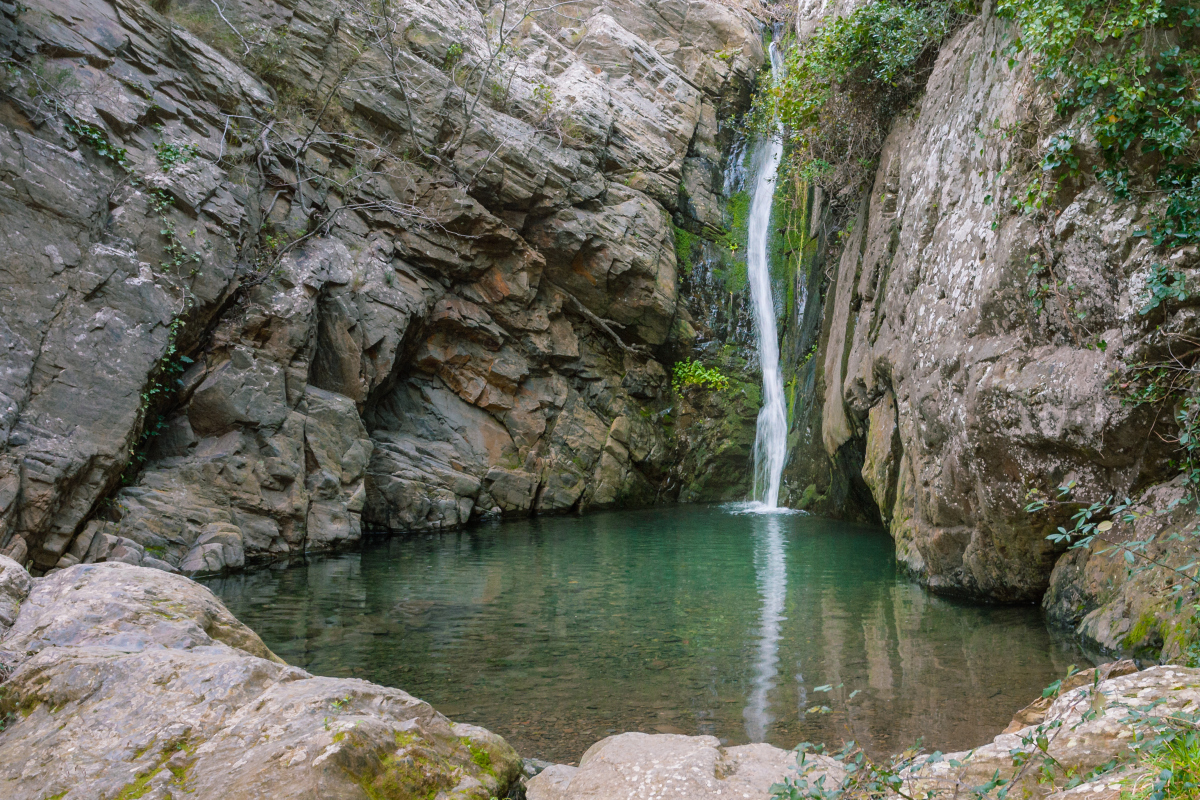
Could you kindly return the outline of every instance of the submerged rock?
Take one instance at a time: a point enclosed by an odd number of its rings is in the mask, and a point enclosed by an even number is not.
[[[280,661],[203,586],[167,572],[116,563],[77,565],[33,582],[13,561],[0,556],[0,598],[22,604],[12,627],[0,640],[0,665],[12,672],[0,702],[0,717],[10,721],[0,734],[0,796],[17,800],[56,797],[72,800],[120,797],[165,798],[397,798],[437,796],[484,799],[503,794],[522,768],[518,755],[498,736],[478,727],[454,723],[408,693],[359,680],[316,677]]]
[[[628,732],[606,738],[589,748],[580,761],[580,766],[554,765],[543,770],[527,784],[527,800],[613,800],[634,797],[654,797],[663,800],[766,800],[770,795],[770,787],[794,772],[796,753],[761,743],[724,748],[716,737]],[[830,785],[841,779],[844,770],[832,758],[817,756],[820,774],[825,774]]]

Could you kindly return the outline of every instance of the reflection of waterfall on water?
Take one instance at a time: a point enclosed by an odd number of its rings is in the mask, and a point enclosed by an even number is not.
[[[764,510],[776,509],[786,454],[787,419],[780,368],[775,305],[771,288],[769,257],[770,223],[776,176],[783,148],[781,136],[770,136],[760,143],[756,155],[757,173],[752,193],[748,225],[747,268],[758,338],[758,349],[763,378],[763,405],[758,417],[754,456],[755,460],[753,499],[761,503]],[[773,42],[770,47],[773,74],[777,77],[782,67],[782,57]]]
[[[743,713],[747,735],[752,743],[766,740],[767,728],[774,719],[769,712],[769,693],[775,688],[779,657],[778,653],[787,589],[786,560],[782,518],[772,515],[762,517],[756,532],[755,563],[762,606],[760,615],[758,648],[754,663],[753,689]]]

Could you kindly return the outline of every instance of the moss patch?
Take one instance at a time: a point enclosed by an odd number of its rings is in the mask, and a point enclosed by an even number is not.
[[[493,766],[490,754],[486,749],[475,744],[467,737],[461,737],[460,741],[470,751],[472,761],[489,775],[495,776],[495,770]]]
[[[135,800],[144,796],[149,790],[149,782],[162,770],[160,766],[138,775],[133,782],[127,784],[116,797],[115,800]]]
[[[400,754],[385,756],[380,763],[380,768],[372,774],[358,776],[357,781],[370,800],[433,800],[441,790],[451,788],[453,782],[446,773],[418,752],[411,751]]]
[[[690,275],[694,266],[693,261],[694,250],[697,244],[697,236],[689,231],[678,226],[673,225],[677,268],[682,275]]]

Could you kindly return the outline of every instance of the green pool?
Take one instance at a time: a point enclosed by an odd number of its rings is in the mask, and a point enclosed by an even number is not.
[[[457,720],[485,726],[503,735],[525,756],[573,763],[593,741],[626,730],[712,734],[733,744],[759,740],[790,748],[801,741],[860,741],[875,755],[903,749],[921,735],[930,749],[962,749],[989,741],[1021,707],[1084,655],[1048,632],[1034,607],[976,606],[929,596],[900,572],[884,531],[809,516],[740,514],[734,507],[682,506],[649,510],[489,524],[458,532],[370,539],[353,552],[206,582],[281,657],[318,675],[362,678],[402,688]]]

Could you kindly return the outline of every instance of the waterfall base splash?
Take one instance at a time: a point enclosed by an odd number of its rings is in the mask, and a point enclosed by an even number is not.
[[[805,515],[809,512],[798,509],[794,509],[782,506],[771,506],[759,501],[748,501],[736,503],[727,503],[720,506],[723,510],[736,515],[790,515],[794,514]]]

